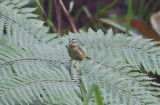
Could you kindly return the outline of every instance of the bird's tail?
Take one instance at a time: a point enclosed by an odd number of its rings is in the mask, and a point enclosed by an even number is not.
[[[86,56],[84,57],[87,59],[92,59],[90,57]]]

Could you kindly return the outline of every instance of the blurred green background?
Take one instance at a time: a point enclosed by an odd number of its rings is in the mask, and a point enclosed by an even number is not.
[[[90,27],[95,30],[100,29],[102,29],[105,33],[108,28],[113,28],[113,29],[115,33],[120,32],[125,33],[129,35],[140,35],[140,34],[147,38],[151,38],[159,42],[160,38],[157,32],[152,28],[150,20],[152,15],[157,12],[160,11],[160,0],[62,0],[63,3],[70,16],[73,20],[73,24],[74,23],[77,30],[82,29],[82,30],[86,30]],[[29,0],[31,1],[30,6],[33,7],[38,7],[35,13],[40,16],[38,18],[45,21],[45,25],[50,27],[50,32],[58,33],[61,35],[68,33],[69,31],[73,31],[72,28],[71,24],[68,19],[66,14],[59,0]],[[159,18],[160,20],[160,15]]]

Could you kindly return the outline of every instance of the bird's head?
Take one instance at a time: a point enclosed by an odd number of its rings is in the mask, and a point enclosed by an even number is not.
[[[78,46],[78,45],[75,39],[70,39],[69,42],[69,46],[75,47]]]

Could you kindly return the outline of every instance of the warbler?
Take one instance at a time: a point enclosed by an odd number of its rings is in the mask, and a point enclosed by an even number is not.
[[[78,69],[81,63],[81,62],[84,58],[91,59],[90,57],[86,56],[84,52],[78,45],[76,40],[74,39],[70,39],[69,42],[69,47],[67,47],[69,55],[73,60],[76,60],[75,64],[72,66],[77,67],[75,65],[77,61],[79,61],[79,65],[77,69]]]

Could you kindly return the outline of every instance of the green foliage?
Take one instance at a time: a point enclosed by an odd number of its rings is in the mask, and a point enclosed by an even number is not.
[[[88,105],[90,99],[91,99],[93,93],[94,91],[97,105],[102,105],[102,101],[101,94],[99,88],[100,87],[96,84],[95,84],[91,85],[91,87],[89,89],[89,91],[86,96],[84,103],[84,105]]]
[[[151,72],[154,74],[160,75],[159,53],[160,48],[153,46],[157,43],[152,42],[148,39],[144,39],[141,37],[129,37],[123,34],[116,34],[115,36],[110,28],[105,35],[101,30],[94,32],[91,28],[87,32],[81,31],[77,34],[71,33],[60,38],[56,38],[57,34],[48,34],[48,28],[43,26],[43,22],[35,19],[36,15],[31,13],[36,9],[23,7],[27,4],[24,0],[4,0],[0,2],[0,41],[0,105],[31,104],[36,105],[41,104],[54,105],[52,104],[76,105],[80,105],[84,104],[84,98],[80,89],[80,84],[78,80],[81,79],[86,97],[90,90],[90,85],[95,84],[99,84],[95,88],[96,94],[91,96],[91,98],[88,102],[89,105],[94,105],[98,104],[98,100],[102,99],[103,105],[116,104],[139,105],[155,105],[160,103],[160,99],[158,97],[160,94],[159,83],[153,82],[154,78],[150,78],[147,73]],[[64,46],[68,45],[69,38],[75,38],[80,46],[81,46],[87,55],[93,59],[91,60],[84,59],[79,69],[80,73],[79,75],[69,62],[70,56],[69,58],[67,50]],[[7,38],[3,36],[6,29]],[[102,98],[98,98],[100,95]]]
[[[97,12],[95,17],[99,17],[107,11],[107,9],[108,9],[115,5],[118,1],[119,0],[113,0],[113,1],[105,6],[105,7],[98,11]]]
[[[129,34],[130,25],[130,21],[132,17],[132,0],[128,0],[127,2],[128,6],[126,18],[127,21],[126,26],[126,34]]]
[[[149,0],[141,0],[139,1],[135,1],[133,4],[133,8],[132,9],[134,17],[145,22],[149,22],[151,15],[155,12],[158,7],[160,3],[160,1],[158,0],[153,0],[155,1]]]

